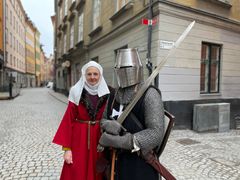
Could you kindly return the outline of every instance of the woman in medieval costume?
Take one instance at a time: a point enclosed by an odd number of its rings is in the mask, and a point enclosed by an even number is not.
[[[97,160],[102,158],[103,154],[97,151],[97,146],[100,136],[100,128],[99,121],[102,117],[103,112],[108,98],[109,90],[103,76],[103,69],[99,64],[93,61],[90,61],[81,68],[82,75],[79,81],[71,88],[68,99],[69,101],[67,109],[52,142],[62,146],[64,151],[64,163],[60,180],[103,180],[103,173],[97,172],[96,164]]]
[[[143,82],[143,70],[141,62],[136,49],[121,49],[118,53],[116,61],[115,69],[118,85],[119,87],[114,94],[112,92],[107,107],[104,113],[104,117],[101,121],[101,128],[105,131],[101,136],[99,144],[104,147],[111,147],[116,148],[117,151],[115,161],[115,165],[114,180],[144,180],[148,179],[153,180],[159,180],[159,173],[148,163],[146,161],[148,158],[148,154],[153,152],[158,153],[158,149],[162,141],[164,132],[164,109],[160,91],[154,87],[150,86],[134,107],[125,120],[122,125],[112,119],[117,119],[125,108],[131,101],[138,91]]]

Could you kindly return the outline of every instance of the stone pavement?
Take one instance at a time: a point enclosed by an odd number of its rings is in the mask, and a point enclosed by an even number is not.
[[[16,99],[0,101],[0,180],[17,179],[59,179],[62,163],[62,151],[60,147],[51,143],[53,137],[67,105],[57,100],[48,93],[49,89],[43,88],[37,88],[35,89],[22,89],[21,93]]]
[[[189,130],[173,130],[170,137],[167,145],[164,152],[160,159],[163,164],[171,171],[178,180],[240,180],[240,130],[232,130],[226,133],[197,133],[193,131]]]
[[[45,88],[37,88],[33,89],[22,89],[20,96],[12,100],[8,100],[0,101],[0,180],[15,179],[59,179],[60,174],[63,161],[62,158],[63,153],[60,147],[51,143],[53,137],[56,131],[66,107],[67,99],[63,94],[56,93],[49,89]],[[178,180],[201,180],[214,179],[225,180],[229,179],[236,180],[240,180],[240,130],[232,130],[226,133],[196,133],[190,130],[173,130],[166,148],[161,157],[161,161],[173,174]]]

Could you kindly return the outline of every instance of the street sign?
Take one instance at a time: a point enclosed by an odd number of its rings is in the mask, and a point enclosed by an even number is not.
[[[158,18],[159,17],[156,17],[152,19],[142,18],[142,24],[145,25],[152,25],[153,26],[157,24]]]
[[[170,41],[160,40],[160,48],[163,49],[170,49],[174,46],[174,42],[172,41]]]

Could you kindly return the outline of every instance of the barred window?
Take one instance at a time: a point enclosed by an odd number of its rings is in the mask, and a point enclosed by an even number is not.
[[[200,91],[202,94],[207,93],[218,93],[219,91],[219,87],[220,69],[220,65],[221,49],[221,45],[214,44],[210,43],[202,43],[201,59],[200,80]]]

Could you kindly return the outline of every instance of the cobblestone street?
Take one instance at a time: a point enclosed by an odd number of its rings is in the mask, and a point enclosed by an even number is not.
[[[227,133],[195,133],[194,131],[186,130],[174,130],[171,134],[169,141],[161,157],[161,161],[175,176],[179,180],[240,180],[240,130],[232,130]]]
[[[58,101],[48,93],[48,89],[44,88],[40,89],[23,89],[18,97],[12,100],[4,101],[0,101],[0,175],[0,179],[59,179],[62,162],[62,152],[60,147],[51,143],[51,141],[66,107],[66,104]]]
[[[63,161],[62,158],[62,151],[60,147],[51,143],[53,137],[59,124],[66,107],[66,97],[62,95],[45,88],[38,88],[34,89],[21,89],[21,95],[12,100],[0,100],[0,180],[15,179],[59,179],[60,174]],[[211,180],[216,179],[227,180],[240,180],[240,130],[232,130],[226,133],[196,133],[190,130],[174,130],[171,134],[169,141],[161,158],[161,162],[169,169],[178,180]]]

